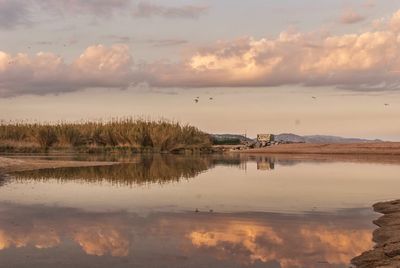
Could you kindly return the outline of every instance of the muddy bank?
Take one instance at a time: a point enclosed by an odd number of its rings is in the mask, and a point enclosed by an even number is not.
[[[364,143],[342,144],[310,144],[306,143],[294,144],[283,144],[261,148],[239,150],[238,152],[251,153],[262,153],[285,154],[337,154],[341,155],[346,154],[379,155],[395,155],[400,156],[400,142],[378,142],[374,143]]]
[[[278,153],[260,153],[246,152],[238,154],[234,152],[228,153],[234,155],[239,155],[241,159],[268,159],[273,162],[291,162],[295,163],[308,162],[313,162],[330,163],[334,162],[357,163],[363,163],[396,164],[396,165],[400,164],[400,155],[396,155],[362,154],[308,154],[294,153],[290,154]]]
[[[119,164],[116,162],[107,162],[85,161],[64,161],[54,160],[32,159],[18,159],[12,158],[0,157],[0,174],[3,174],[18,171],[23,171],[48,168],[73,167],[101,166]]]
[[[374,222],[379,228],[374,231],[373,236],[373,240],[376,244],[374,249],[366,252],[352,260],[352,264],[359,268],[392,267],[400,267],[400,200],[393,201],[374,204],[374,210],[385,215],[374,221]]]

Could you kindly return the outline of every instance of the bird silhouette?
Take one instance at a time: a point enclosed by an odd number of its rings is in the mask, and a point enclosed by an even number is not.
[[[210,97],[209,100],[213,100],[213,97]]]
[[[314,99],[316,99],[316,97],[314,96],[311,97]]]
[[[198,99],[194,99],[195,103],[198,103],[200,101]]]

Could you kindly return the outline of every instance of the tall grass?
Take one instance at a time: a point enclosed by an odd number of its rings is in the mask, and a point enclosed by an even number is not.
[[[127,147],[139,150],[172,151],[187,148],[200,148],[209,147],[211,143],[209,135],[190,125],[183,125],[179,123],[165,120],[152,121],[140,119],[125,118],[127,119],[116,119],[104,122],[102,121],[91,121],[76,123],[69,123],[63,122],[55,124],[39,123],[26,123],[16,122],[0,123],[0,144],[28,144],[42,148],[47,149],[54,147],[61,148],[94,147]]]

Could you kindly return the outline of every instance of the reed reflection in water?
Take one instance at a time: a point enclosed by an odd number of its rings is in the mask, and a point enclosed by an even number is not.
[[[273,170],[276,162],[282,165],[293,165],[297,161],[281,160],[267,156],[242,156],[237,154],[229,155],[191,155],[151,154],[149,155],[138,155],[129,158],[123,157],[119,159],[117,156],[105,158],[100,156],[89,158],[94,161],[105,160],[123,161],[121,164],[103,166],[87,167],[61,168],[56,168],[17,172],[13,173],[13,179],[20,181],[45,181],[49,179],[54,179],[60,182],[67,182],[72,180],[81,181],[87,183],[96,183],[107,182],[116,185],[127,186],[154,183],[163,184],[173,182],[178,182],[183,179],[189,179],[195,177],[201,173],[217,166],[235,166],[245,170],[248,162],[257,162],[257,170]],[[80,160],[85,159],[80,156]]]
[[[193,155],[189,156],[175,155],[162,155],[156,154],[154,155],[142,155],[130,160],[129,163],[125,163],[107,166],[68,168],[44,169],[31,171],[17,172],[13,174],[14,179],[19,180],[25,180],[44,181],[48,179],[55,179],[60,182],[65,182],[73,180],[82,181],[88,183],[100,183],[104,181],[116,185],[140,185],[150,183],[155,183],[162,184],[191,178],[210,168],[213,164],[210,158],[203,156],[199,156]]]
[[[60,205],[87,209],[106,210],[125,210],[141,213],[152,211],[207,211],[211,209],[217,212],[276,212],[333,211],[344,208],[368,208],[377,200],[396,198],[400,184],[398,177],[400,166],[391,162],[396,160],[384,159],[385,163],[370,163],[371,159],[349,159],[345,162],[325,156],[315,159],[297,156],[243,155],[239,154],[225,155],[161,155],[137,155],[125,160],[123,164],[113,166],[89,168],[52,169],[14,173],[5,178],[0,189],[0,202],[32,204]]]

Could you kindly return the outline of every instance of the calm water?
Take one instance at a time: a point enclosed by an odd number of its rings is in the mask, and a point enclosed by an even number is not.
[[[367,159],[345,160],[321,158],[317,160],[261,156],[182,156],[154,155],[121,158],[127,163],[104,167],[66,168],[15,173],[0,179],[0,267],[207,267],[348,267],[351,259],[372,247],[372,220],[378,216],[369,209],[375,201],[399,198],[400,180],[400,165],[379,163]],[[62,155],[45,158],[95,160],[116,160],[116,157]]]

